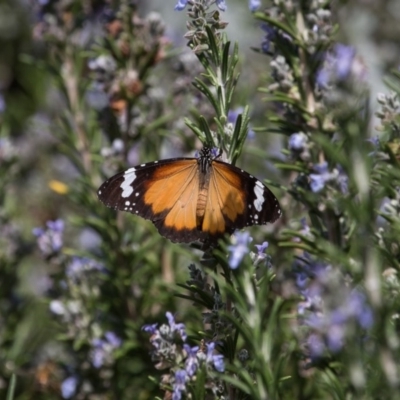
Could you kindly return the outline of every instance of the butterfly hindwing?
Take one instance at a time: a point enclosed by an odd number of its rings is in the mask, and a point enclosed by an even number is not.
[[[244,218],[245,199],[246,195],[242,190],[242,182],[239,176],[234,169],[221,170],[218,166],[229,165],[227,164],[213,161],[211,165],[208,192],[208,196],[202,228],[209,236],[217,238],[222,236],[226,233],[232,233],[236,225],[240,223],[240,219]]]
[[[281,214],[281,210],[278,201],[271,191],[260,181],[246,172],[230,164],[220,161],[213,160],[212,165],[213,165],[209,191],[209,199],[218,199],[219,205],[224,216],[225,232],[231,233],[236,229],[240,229],[252,225],[262,225],[277,220]]]

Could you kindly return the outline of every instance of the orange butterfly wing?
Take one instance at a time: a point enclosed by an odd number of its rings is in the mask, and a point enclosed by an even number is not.
[[[175,242],[189,242],[201,239],[203,235],[198,231],[196,223],[196,209],[199,190],[197,159],[193,159],[190,161],[186,160],[175,161],[174,163],[157,170],[153,177],[149,181],[144,199],[146,203],[150,204],[155,215],[152,219],[160,234]]]
[[[112,177],[101,186],[98,192],[99,198],[109,207],[134,214],[150,220],[154,223],[160,234],[175,242],[191,242],[197,240],[203,240],[204,234],[196,228],[196,210],[199,188],[197,159],[191,158],[178,158],[149,163],[129,169]]]
[[[98,192],[99,199],[109,207],[138,215],[153,222],[160,234],[174,242],[215,241],[226,233],[231,233],[236,229],[240,229],[250,225],[263,224],[274,221],[280,217],[281,212],[278,200],[264,184],[246,172],[230,164],[212,159],[208,149],[204,148],[199,158],[182,158],[163,160],[141,165],[118,174],[103,183]],[[200,193],[200,181],[204,184]]]
[[[236,229],[240,229],[250,225],[259,225],[273,222],[279,218],[281,214],[280,206],[277,199],[267,187],[260,181],[246,172],[230,164],[220,161],[213,160],[211,165],[210,174],[211,172],[207,204],[203,222],[202,229],[207,232],[212,236],[219,237],[226,233],[231,233]]]

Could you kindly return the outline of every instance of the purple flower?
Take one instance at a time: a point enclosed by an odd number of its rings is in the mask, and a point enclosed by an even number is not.
[[[185,344],[184,343],[184,348],[187,354],[187,357],[185,363],[185,369],[188,375],[189,376],[193,376],[196,372],[199,366],[199,361],[197,355],[197,354],[199,350],[199,346],[190,347],[189,345]]]
[[[258,256],[260,256],[260,257],[264,255],[265,255],[265,251],[268,247],[269,243],[266,241],[264,241],[261,245],[257,245],[256,243],[255,247],[256,247],[258,252]]]
[[[350,294],[347,302],[346,309],[350,316],[354,316],[359,324],[363,329],[367,329],[371,327],[373,323],[373,315],[372,310],[366,302],[366,298],[364,294],[357,290],[353,290]]]
[[[78,379],[74,376],[71,376],[67,378],[61,383],[61,394],[63,399],[69,399],[73,397],[76,391],[78,383]]]
[[[182,11],[186,6],[188,2],[188,0],[178,0],[177,4],[175,5],[174,9],[178,11]],[[226,11],[227,6],[226,8],[225,0],[216,0],[217,7],[222,11]]]
[[[167,361],[169,363],[174,359],[179,365],[182,361],[182,350],[177,351],[177,348],[181,349],[182,342],[186,341],[187,337],[184,323],[176,323],[173,315],[169,311],[166,314],[169,324],[162,324],[158,330],[157,328],[157,324],[143,326],[143,330],[151,334],[150,341],[152,348],[152,356],[154,360],[159,360],[160,362]],[[195,369],[195,360],[194,358],[195,348],[191,349],[190,347],[183,344],[188,356],[187,365],[188,371],[193,372]]]
[[[71,261],[66,268],[66,274],[69,278],[74,279],[78,279],[84,272],[95,270],[100,271],[104,271],[104,267],[95,261],[88,258],[74,256]]]
[[[289,139],[288,146],[290,150],[299,151],[303,151],[305,148],[307,144],[308,140],[307,135],[302,132],[298,132],[300,133],[295,133],[290,136]]]
[[[326,348],[335,353],[341,350],[343,346],[346,332],[346,326],[345,324],[346,320],[342,314],[336,310],[329,314],[320,314],[312,313],[305,321],[307,326],[309,326],[313,330],[308,339],[310,354],[312,358],[317,358],[321,356]]]
[[[293,266],[294,273],[297,273],[299,271],[304,272],[308,277],[317,279],[321,279],[325,276],[327,272],[331,267],[323,262],[319,260],[313,259],[308,252],[303,252],[302,257],[297,257],[295,262]]]
[[[353,47],[344,45],[339,43],[336,44],[334,49],[336,61],[336,75],[339,80],[345,80],[349,75],[351,71],[352,64],[355,56],[355,50]]]
[[[122,342],[122,341],[114,332],[108,331],[104,335],[109,344],[114,348],[117,348],[121,346]]]
[[[103,366],[105,358],[106,358],[106,353],[104,349],[104,344],[105,342],[100,339],[94,339],[92,342],[93,349],[91,355],[91,360],[92,364],[95,368],[99,368]]]
[[[222,154],[222,150],[220,148],[216,147],[212,147],[210,150],[210,155],[212,159],[218,158]],[[201,154],[201,151],[197,151],[197,149],[194,155],[195,158],[200,158]]]
[[[330,78],[330,73],[327,68],[323,67],[317,72],[316,77],[316,82],[318,85],[318,86],[323,88],[324,87],[328,86]]]
[[[328,164],[327,162],[323,162],[314,166],[313,168],[316,173],[314,174],[310,174],[310,187],[313,192],[316,193],[320,191],[324,188],[326,182],[330,180],[332,176],[328,169]]]
[[[323,290],[322,285],[318,282],[313,282],[313,283],[299,291],[303,296],[305,300],[298,302],[297,310],[299,315],[305,315],[307,311],[313,311],[320,309],[323,302],[322,298]],[[309,283],[308,279],[304,282],[304,286]],[[299,285],[299,280],[295,282]]]
[[[173,313],[167,312],[166,314],[169,324],[171,331],[171,333],[176,332],[178,332],[184,342],[185,340],[186,342],[187,336],[185,329],[185,325],[182,323],[176,323],[172,314]]]
[[[249,248],[248,246],[252,239],[249,232],[236,232],[234,235],[234,240],[235,244],[228,246],[228,251],[230,252],[229,263],[231,269],[236,269],[239,265],[245,255],[249,253]]]
[[[178,11],[181,11],[186,7],[187,3],[188,0],[179,0],[177,4],[175,5],[174,9]]]
[[[214,158],[218,158],[221,154],[221,149],[220,149],[217,147],[213,147],[211,150],[211,157]]]
[[[103,366],[106,361],[110,359],[110,357],[114,351],[116,349],[120,347],[122,343],[122,340],[112,332],[106,332],[104,336],[105,336],[105,340],[97,338],[92,341],[93,351],[92,349],[91,357],[92,363],[95,368],[99,368]]]
[[[348,78],[352,71],[353,65],[355,58],[355,48],[341,44],[336,44],[332,51],[325,56],[325,62],[323,67],[319,71],[316,78],[317,84],[321,87],[326,87],[332,80],[343,81]]]
[[[63,238],[64,224],[63,220],[59,219],[54,221],[48,221],[46,224],[47,228],[45,229],[39,227],[32,230],[33,235],[35,235],[37,239],[37,244],[43,255],[47,257],[59,253],[63,245]]]
[[[336,352],[340,351],[344,344],[346,333],[346,323],[349,319],[347,315],[343,311],[339,309],[334,309],[325,319],[324,333],[326,334],[327,346],[332,352]]]
[[[296,47],[293,43],[292,37],[286,33],[267,23],[261,23],[261,29],[265,32],[265,36],[262,42],[261,47],[262,52],[269,55],[280,54],[278,49],[282,45],[293,47],[293,51],[296,51]]]
[[[311,334],[307,339],[307,343],[311,358],[318,358],[322,356],[325,348],[325,345],[320,335],[316,334]]]
[[[142,330],[145,332],[149,333],[154,334],[156,333],[158,324],[156,323],[154,324],[147,324],[142,327]]]
[[[216,3],[217,3],[217,7],[222,11],[226,11],[227,7],[225,1],[226,0],[217,0]]]
[[[216,370],[220,372],[223,372],[225,368],[223,357],[223,355],[215,354],[213,354],[215,349],[215,342],[211,342],[207,344],[207,350],[206,363],[209,364],[213,365]]]
[[[302,295],[304,300],[298,303],[298,314],[303,322],[310,330],[307,342],[311,358],[321,357],[326,350],[338,353],[344,346],[349,327],[356,325],[364,329],[370,328],[373,323],[373,313],[366,301],[365,295],[356,289],[350,291],[338,281],[335,288],[335,299],[331,298],[335,276],[330,274],[331,266],[313,258],[305,252],[302,258],[298,258],[293,266],[293,272],[298,293]]]
[[[58,220],[52,221],[48,221],[46,224],[48,228],[54,231],[58,231],[62,232],[64,229],[64,224],[63,220],[59,219]]]
[[[355,322],[363,329],[367,329],[371,327],[373,323],[373,316],[371,308],[366,303],[365,295],[354,289],[350,293],[342,295],[343,299],[340,306],[330,311],[326,310],[318,314],[314,313],[310,314],[305,320],[306,325],[313,329],[313,335],[319,335],[321,343],[326,341],[326,347],[333,352],[338,352],[344,347],[348,323]],[[317,357],[316,352],[314,352]]]
[[[310,182],[310,188],[314,193],[318,193],[320,191],[324,188],[326,183],[333,182],[338,189],[344,194],[348,194],[348,177],[344,170],[342,166],[338,164],[330,173],[327,162],[322,162],[324,163],[317,164],[312,167],[316,173],[309,174]]]
[[[252,255],[253,263],[256,266],[263,262],[263,261],[268,259],[269,256],[265,253],[265,251],[268,247],[268,242],[264,241],[261,245],[257,245],[256,243],[255,247],[257,248],[257,254],[253,256]]]
[[[256,11],[260,8],[261,4],[261,1],[259,0],[249,0],[249,8],[251,12],[255,12]]]
[[[238,107],[236,108],[228,111],[227,120],[230,123],[234,125],[235,125],[237,119],[240,114],[243,113],[243,107]]]
[[[227,122],[232,124],[234,127],[236,124],[236,122],[239,115],[243,113],[243,107],[238,107],[236,108],[228,111],[227,120]],[[255,137],[255,133],[253,129],[249,128],[247,135],[248,139],[254,139]]]
[[[322,301],[322,296],[324,280],[331,266],[317,260],[313,260],[307,252],[304,252],[303,257],[298,257],[292,267],[296,286],[299,292],[305,299],[298,304],[298,314],[303,315],[306,310],[317,310]]]
[[[262,51],[266,54],[271,54],[271,44],[275,41],[277,34],[275,27],[272,26],[266,23],[262,23],[261,25],[261,29],[265,32],[265,36],[263,41],[262,42],[261,47]]]
[[[186,388],[187,374],[185,370],[177,370],[175,374],[175,381],[173,385],[173,391],[172,400],[181,400],[182,396],[182,393],[186,391]]]

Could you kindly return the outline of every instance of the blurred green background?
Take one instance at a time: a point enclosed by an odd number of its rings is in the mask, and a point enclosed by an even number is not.
[[[91,104],[82,105],[87,88],[94,80],[84,62],[110,50],[101,39],[100,7],[106,3],[115,9],[122,9],[128,2],[68,1],[48,2],[55,6],[47,14],[45,1],[0,0],[0,397],[4,399],[11,373],[17,376],[17,399],[60,399],[60,385],[84,360],[74,358],[76,354],[89,354],[88,343],[77,343],[65,334],[64,327],[49,311],[49,302],[62,294],[63,270],[73,256],[92,256],[98,260],[112,262],[103,255],[114,245],[121,249],[119,256],[131,260],[125,264],[115,257],[113,278],[121,282],[120,288],[94,281],[103,291],[97,304],[90,304],[85,311],[90,314],[105,307],[109,315],[124,306],[122,322],[113,325],[127,341],[111,370],[119,387],[109,392],[103,387],[93,398],[119,398],[123,386],[127,398],[153,398],[158,385],[146,380],[152,365],[140,328],[143,323],[159,319],[167,307],[184,311],[188,304],[174,297],[175,289],[170,283],[186,280],[186,266],[201,254],[186,246],[172,244],[157,235],[150,223],[124,216],[115,222],[110,212],[97,203],[94,190],[104,178],[129,164],[126,157],[110,156],[104,167],[104,155],[114,139],[124,134],[115,113],[101,113]],[[175,12],[173,0],[136,1],[138,18],[162,20],[166,30],[162,35],[167,43],[164,59],[148,68],[143,76],[149,98],[134,98],[131,105],[144,120],[135,127],[137,136],[127,132],[133,164],[166,157],[191,155],[199,145],[184,126],[183,118],[190,116],[194,93],[187,88],[191,78],[181,65],[190,54],[185,47],[185,12]],[[366,65],[372,100],[384,88],[382,79],[389,70],[400,66],[400,2],[396,0],[333,1],[333,11],[338,27],[338,41],[355,46],[361,63]],[[235,101],[238,107],[250,105],[252,127],[263,126],[268,111],[257,88],[268,78],[269,62],[266,57],[253,51],[261,45],[263,33],[249,11],[247,1],[227,0],[228,9],[222,18],[230,23],[226,31],[231,41],[239,43],[241,75]],[[278,180],[279,176],[272,166],[256,156],[260,147],[279,159],[282,138],[258,134],[250,139],[238,164],[255,174]],[[65,220],[64,245],[61,257],[44,257],[38,249],[32,228],[45,226],[47,220]],[[87,151],[92,155],[90,168],[86,165],[77,132],[83,127],[90,133]],[[109,379],[110,370],[102,371],[107,378],[88,367],[88,374],[94,382]],[[48,36],[50,29],[42,24],[53,23],[47,15],[56,15],[63,23]],[[196,318],[189,309],[187,319],[195,324]],[[131,244],[140,243],[145,250],[141,252]],[[109,237],[98,233],[106,230],[110,222]],[[129,319],[135,333],[129,336]],[[75,100],[69,91],[77,90]],[[131,31],[131,42],[137,40]],[[104,286],[111,288],[108,294]],[[70,78],[62,81],[70,73]]]

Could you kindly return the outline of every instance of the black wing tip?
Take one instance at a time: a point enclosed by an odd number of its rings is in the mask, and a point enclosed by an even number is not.
[[[276,222],[278,220],[282,217],[282,210],[277,200],[276,201],[277,203],[275,208],[273,212],[273,214],[271,220],[268,222],[272,223]]]

